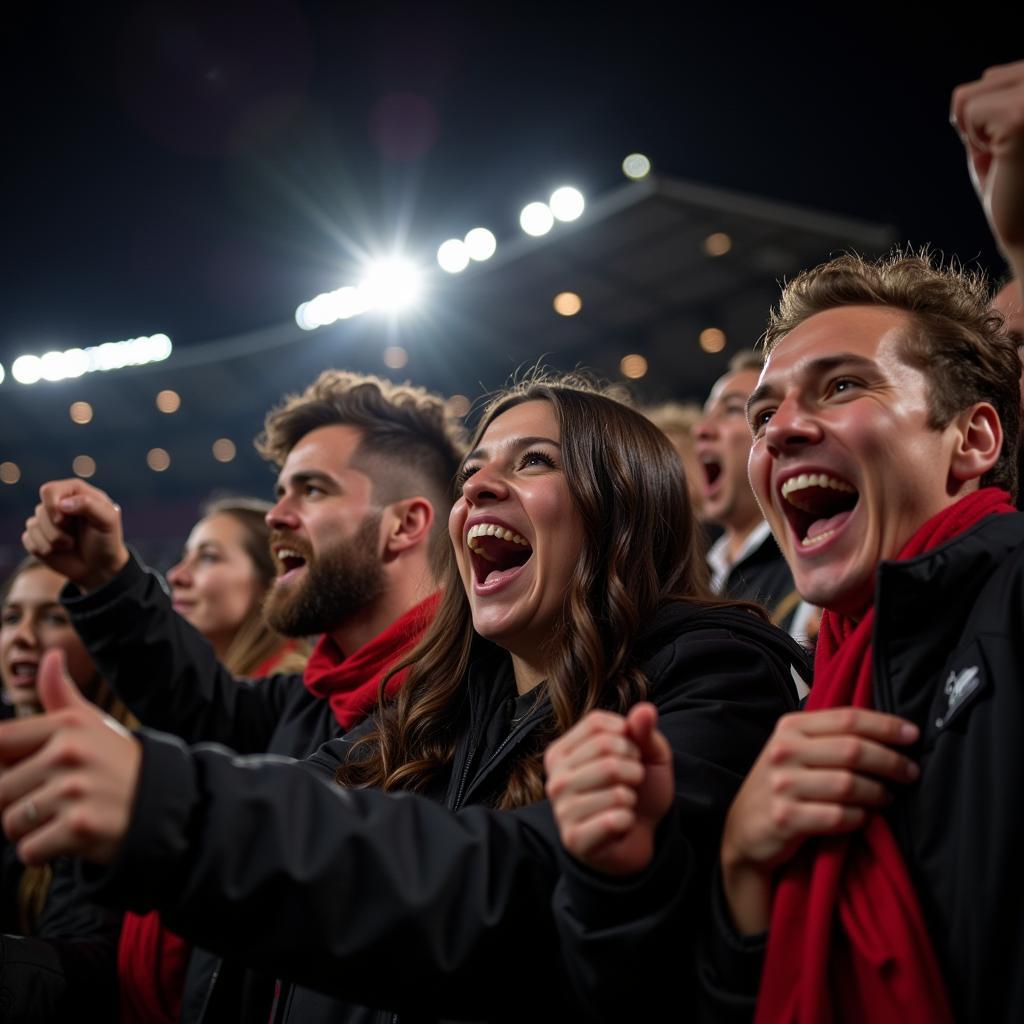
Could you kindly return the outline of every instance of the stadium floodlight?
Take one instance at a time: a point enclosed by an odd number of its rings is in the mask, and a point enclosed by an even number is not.
[[[452,238],[445,241],[437,250],[437,261],[441,268],[447,272],[453,274],[463,271],[469,264],[471,254],[468,250],[467,244],[460,240]]]
[[[553,216],[560,221],[569,222],[578,219],[583,213],[585,206],[585,198],[577,188],[566,186],[555,190],[551,196],[548,205]]]
[[[377,261],[369,266],[367,273],[358,290],[365,303],[365,308],[388,312],[397,312],[409,306],[419,298],[422,290],[420,271],[409,260],[394,258]]]
[[[5,378],[5,372],[4,368],[2,364],[0,364],[0,383],[2,383]]]
[[[174,348],[170,340],[164,333],[116,342],[109,342],[86,348],[74,348],[64,351],[49,351],[42,356],[26,355],[18,357],[12,365],[12,376],[21,384],[34,384],[41,380],[54,381],[77,378],[86,373],[104,371],[165,360]]]
[[[532,202],[522,209],[520,216],[520,225],[524,232],[532,236],[537,237],[547,234],[551,229],[554,223],[554,216],[550,208],[544,202]]]
[[[471,259],[478,261],[484,261],[492,257],[496,251],[497,243],[494,234],[486,228],[480,227],[470,230],[466,235],[464,241],[465,249]]]
[[[644,178],[651,172],[651,161],[646,155],[639,153],[633,153],[625,157],[622,163],[622,168],[624,175],[632,180],[639,180]]]

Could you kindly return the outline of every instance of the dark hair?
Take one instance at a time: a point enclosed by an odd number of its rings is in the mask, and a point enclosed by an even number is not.
[[[538,731],[535,747],[514,766],[499,807],[519,806],[541,799],[543,788],[541,756],[544,746],[596,706],[622,711],[647,694],[648,682],[635,661],[635,640],[661,604],[670,601],[714,602],[707,589],[707,572],[677,455],[665,435],[638,412],[610,398],[581,377],[546,378],[535,376],[497,395],[484,412],[470,448],[475,448],[493,419],[515,405],[536,400],[550,402],[559,420],[564,471],[570,493],[582,520],[584,548],[567,587],[561,619],[546,644],[548,675],[545,685],[552,709],[548,726]],[[409,676],[392,705],[381,704],[374,729],[354,747],[352,757],[337,773],[340,783],[420,791],[451,761],[465,705],[460,691],[471,659],[498,648],[474,632],[468,603],[449,544],[440,575],[444,592],[435,620],[418,646],[394,671],[409,667]]]
[[[222,515],[232,518],[241,528],[243,549],[250,560],[256,575],[257,591],[244,619],[237,629],[224,657],[224,664],[234,675],[243,676],[250,675],[278,649],[294,643],[281,635],[265,621],[262,611],[262,599],[278,572],[269,548],[269,530],[265,517],[272,507],[271,503],[254,498],[238,496],[211,500],[202,508],[201,519]],[[274,666],[274,671],[301,671],[306,659],[306,649],[299,645]]]
[[[442,397],[410,384],[398,385],[378,377],[339,370],[325,370],[303,393],[289,396],[267,414],[263,433],[254,441],[260,455],[280,466],[300,439],[317,428],[333,425],[346,425],[358,428],[363,436],[352,464],[372,477],[378,501],[386,503],[422,493],[438,508],[433,534],[436,548],[438,538],[444,536],[444,521],[450,504],[451,484],[464,451],[465,431]]]
[[[1001,316],[990,310],[985,276],[954,265],[945,266],[927,250],[909,254],[898,249],[887,256],[871,262],[855,254],[847,254],[800,274],[784,288],[777,308],[772,311],[764,342],[768,352],[802,322],[821,312],[844,306],[884,306],[907,313],[911,324],[901,339],[901,357],[926,376],[932,428],[943,429],[958,413],[979,402],[989,402],[997,411],[1005,437],[998,461],[981,479],[981,484],[1000,486],[1016,496],[1020,414],[1019,378],[1020,363],[1015,344],[1005,335]]]

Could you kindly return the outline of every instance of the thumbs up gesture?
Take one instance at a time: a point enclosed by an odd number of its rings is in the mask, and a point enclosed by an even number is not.
[[[128,732],[83,697],[66,672],[63,652],[52,650],[44,654],[39,670],[38,693],[45,713],[0,725],[0,808],[4,833],[17,844],[18,857],[26,864],[43,863],[61,855],[77,855],[98,864],[111,862],[127,830],[140,768],[141,751],[138,743]]]

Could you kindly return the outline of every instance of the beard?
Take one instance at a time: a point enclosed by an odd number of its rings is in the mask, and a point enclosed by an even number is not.
[[[292,587],[272,586],[264,602],[263,611],[266,622],[283,636],[302,637],[331,632],[382,594],[386,584],[382,563],[377,553],[381,513],[367,515],[351,538],[338,541],[317,555],[307,558],[304,579]]]

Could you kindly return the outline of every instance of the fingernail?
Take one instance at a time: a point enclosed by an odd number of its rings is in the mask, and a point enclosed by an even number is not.
[[[906,722],[900,726],[899,738],[904,741],[911,741],[916,740],[919,734],[919,729],[914,723]]]
[[[58,504],[61,509],[67,511],[74,511],[78,506],[78,500],[73,497],[67,497],[60,500]]]

